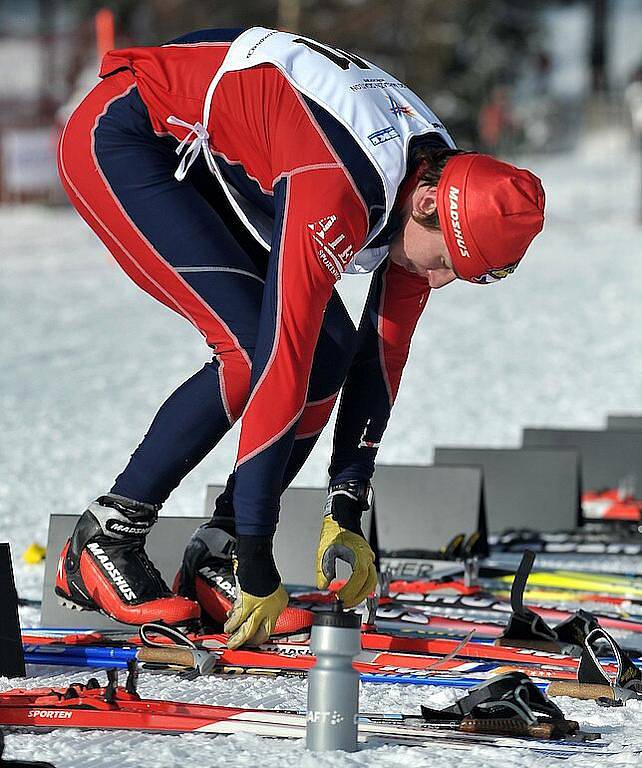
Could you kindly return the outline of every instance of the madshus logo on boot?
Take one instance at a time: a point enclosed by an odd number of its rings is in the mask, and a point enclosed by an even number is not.
[[[123,535],[137,535],[146,536],[151,530],[152,526],[148,523],[139,523],[128,521],[124,523],[116,519],[108,519],[104,526],[107,532]]]
[[[95,558],[101,564],[102,568],[127,601],[132,602],[136,600],[137,596],[131,587],[118,569],[97,542],[91,542],[86,546]]]
[[[237,595],[236,594],[235,584],[228,578],[222,576],[214,570],[208,566],[203,566],[198,572],[207,582],[220,588],[220,589],[233,603]]]

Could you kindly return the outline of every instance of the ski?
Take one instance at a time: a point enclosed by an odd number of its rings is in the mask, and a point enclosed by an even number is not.
[[[630,618],[642,615],[642,603],[635,599],[592,592],[539,588],[526,588],[524,594],[525,600],[532,606],[536,606],[551,604],[564,604],[566,608],[570,603],[574,607],[586,604],[592,604],[598,606],[608,606],[615,607],[622,618]],[[511,593],[504,584],[490,590],[497,598],[508,599]]]
[[[557,603],[571,604],[578,607],[586,603],[616,607],[618,616],[625,618],[642,615],[642,599],[607,594],[605,590],[595,592],[547,587],[528,586],[524,593],[525,600],[533,607],[552,605],[558,608]],[[468,586],[462,581],[435,582],[430,580],[405,581],[399,580],[390,583],[389,588],[392,593],[406,594],[413,593],[432,593],[464,595],[476,595],[487,591],[499,599],[507,600],[510,595],[509,580],[500,580],[480,579],[477,586]]]
[[[355,665],[362,675],[389,675],[409,673],[414,676],[449,676],[464,675],[470,679],[499,673],[509,668],[524,671],[543,680],[558,679],[573,679],[578,669],[578,660],[565,655],[528,649],[497,646],[469,642],[469,638],[459,643],[450,640],[391,636],[373,632],[363,632],[362,637],[362,652]],[[33,663],[61,663],[103,667],[117,661],[122,665],[134,658],[143,663],[176,663],[176,657],[181,650],[159,635],[153,636],[154,649],[97,645],[94,632],[86,636],[90,642],[77,642],[79,635],[71,635],[71,643],[64,643],[64,636],[56,643],[45,637],[45,643],[39,643],[40,637],[25,635],[25,641],[36,640],[31,645],[27,642],[24,647],[27,660]],[[218,666],[244,668],[280,668],[305,672],[315,661],[306,642],[271,641],[262,645],[258,650],[231,650],[226,647],[226,636],[221,633],[184,638],[216,654]],[[606,664],[605,669],[614,673],[616,667]],[[140,643],[139,638],[131,638],[132,644]],[[163,650],[167,651],[168,660],[162,657]]]
[[[505,601],[510,594],[509,589],[515,574],[494,579],[480,578],[473,584],[467,584],[464,580],[449,578],[443,580],[425,579],[416,579],[410,580],[396,579],[387,583],[385,594],[402,602],[410,603],[423,600],[420,596],[434,594],[442,596],[451,595],[466,597],[494,598]],[[610,606],[622,606],[616,613],[604,613],[609,618],[632,619],[637,616],[637,609],[642,616],[642,589],[640,598],[609,594],[610,585],[599,577],[588,586],[594,587],[594,591],[546,586],[525,588],[524,595],[532,608],[545,608],[559,609],[556,602],[573,603],[603,603]],[[305,592],[297,591],[292,593],[300,600],[316,601],[322,599],[322,594],[314,591]],[[537,572],[534,577],[534,581],[539,581],[540,577]],[[619,585],[614,587],[616,591],[622,591]],[[343,582],[336,582],[338,587]],[[636,590],[629,588],[631,593]]]
[[[426,594],[414,591],[399,592],[380,598],[375,615],[377,625],[384,629],[396,630],[411,625],[428,627],[432,630],[467,633],[474,629],[478,636],[493,639],[500,635],[512,611],[510,603],[484,592],[468,595],[443,595],[433,592]],[[642,632],[642,622],[621,617],[608,611],[595,614],[605,628],[622,632]],[[327,602],[328,596],[322,593],[307,592],[291,594],[291,603],[302,609],[313,610],[322,602]],[[545,620],[563,621],[573,614],[550,605],[546,607],[532,606]]]
[[[306,715],[295,711],[249,709],[140,698],[129,686],[122,688],[110,684],[107,688],[100,688],[95,680],[85,685],[73,685],[66,689],[43,689],[6,691],[0,695],[0,724],[15,727],[69,728],[177,733],[225,734],[247,733],[276,738],[302,738],[305,734]],[[420,716],[397,714],[388,715],[367,714],[358,716],[359,742],[366,742],[428,747],[440,746],[469,751],[481,747],[524,749],[555,758],[566,758],[576,754],[593,754],[602,758],[614,753],[608,746],[599,742],[574,739],[544,741],[460,730],[458,723],[436,725],[427,722]]]
[[[529,579],[530,585],[551,588],[596,592],[642,598],[642,581],[640,574],[591,571],[584,568],[576,570],[567,570],[555,568],[544,568],[540,566],[532,571]],[[452,583],[461,582],[465,574],[465,564],[460,562],[458,569],[450,568],[442,574],[439,570],[440,561],[424,560],[417,552],[409,556],[382,554],[381,568],[394,581],[410,582],[421,580],[437,583],[447,581]],[[480,561],[478,575],[481,584],[488,582],[510,584],[513,580],[515,568],[520,560],[515,552],[510,558],[510,562],[500,563],[496,560]]]
[[[636,526],[627,526],[623,525],[615,529],[599,524],[593,524],[577,529],[568,531],[535,531],[531,529],[513,529],[507,530],[502,533],[491,534],[488,539],[492,547],[513,541],[522,540],[526,541],[530,540],[556,544],[577,543],[591,543],[595,542],[621,544],[629,543],[639,537]]]
[[[529,582],[532,586],[553,587],[578,591],[594,591],[616,596],[625,596],[631,598],[642,598],[642,585],[638,580],[626,578],[620,579],[597,573],[592,574],[586,573],[579,580],[575,573],[562,571],[549,573],[534,571],[529,578]],[[505,582],[509,579],[500,579]]]
[[[413,609],[431,615],[433,609],[446,609],[466,612],[467,619],[471,619],[471,613],[507,615],[512,611],[510,603],[486,592],[481,592],[471,595],[443,595],[433,592],[423,593],[414,589],[413,591],[403,592],[390,592],[390,603],[398,602],[404,605],[412,605]],[[604,628],[626,632],[642,632],[642,622],[622,617],[617,614],[610,612],[601,611],[594,614]],[[561,609],[549,604],[531,604],[526,606],[535,611],[544,619],[556,621],[562,621],[570,617],[573,613]]]
[[[606,576],[616,583],[628,584],[633,580],[639,588],[642,575],[642,563],[636,558],[623,558],[604,556],[598,559],[576,554],[559,555],[540,553],[537,570],[542,573],[559,572],[583,576]],[[519,560],[519,553],[505,553],[497,552],[485,560],[483,570],[494,569],[503,570],[505,575],[513,569]]]
[[[465,643],[448,638],[421,636],[408,633],[395,635],[374,631],[362,631],[362,647],[364,651],[384,651],[402,654],[420,654],[437,657],[454,655],[458,659],[500,662],[505,665],[543,665],[549,667],[558,667],[577,670],[577,659],[567,655],[546,651],[498,646],[488,643],[474,641],[474,637],[467,639]],[[68,630],[52,630],[44,628],[22,630],[26,653],[35,647],[45,653],[53,644],[68,648],[70,652],[83,645],[106,645],[112,643],[125,647],[139,645],[141,641],[137,636],[102,634],[90,631],[72,630],[72,634],[66,634]],[[216,649],[226,642],[226,636],[220,633],[187,636],[199,647]],[[307,641],[291,642],[283,641],[271,641],[260,648],[305,648]],[[159,643],[164,641],[159,637]]]
[[[530,664],[526,661],[508,664],[504,663],[466,660],[421,654],[363,651],[353,662],[365,682],[400,682],[392,678],[404,677],[403,682],[432,685],[444,685],[457,680],[465,687],[506,671],[521,671],[541,682],[552,680],[575,680],[577,664],[567,667]],[[175,646],[160,648],[120,648],[100,646],[33,646],[25,645],[25,659],[27,663],[51,664],[103,668],[107,667],[124,668],[133,660],[158,668],[169,663],[162,658],[164,650],[171,664],[179,649]],[[291,643],[266,643],[257,650],[229,650],[225,644],[225,636],[218,640],[211,638],[206,643],[213,662],[204,673],[215,672],[217,665],[242,669],[267,669],[306,672],[316,663],[316,658],[311,652],[308,645]]]
[[[397,602],[429,615],[439,616],[448,615],[443,613],[441,609],[453,610],[457,612],[466,612],[466,619],[494,619],[496,614],[511,613],[510,603],[501,596],[478,585],[469,586],[460,581],[435,582],[431,580],[404,581],[399,579],[393,581],[387,586],[385,594],[380,600],[380,606],[393,604]],[[605,628],[626,632],[642,632],[642,623],[632,611],[612,611],[601,609],[593,613]],[[541,599],[529,602],[527,607],[538,612],[544,618],[555,621],[566,620],[573,612],[558,607],[542,594]],[[325,593],[309,591],[292,593],[291,597],[299,604],[312,609],[320,602],[328,602],[329,596]],[[428,610],[427,606],[435,607],[435,612]],[[634,609],[633,602],[628,608]]]
[[[503,632],[504,624],[473,617],[451,617],[434,613],[423,612],[402,603],[391,601],[385,604],[380,604],[376,611],[376,621],[377,627],[385,631],[412,631],[435,636],[449,636],[453,638],[462,638],[474,630],[476,637],[487,641],[496,639]]]
[[[497,540],[492,543],[492,552],[510,553],[515,552],[520,553],[526,547],[543,554],[561,555],[566,554],[591,555],[597,554],[638,557],[642,552],[642,544],[623,541],[603,540],[599,538],[593,538],[553,540],[527,533],[522,535],[518,533],[499,536]]]

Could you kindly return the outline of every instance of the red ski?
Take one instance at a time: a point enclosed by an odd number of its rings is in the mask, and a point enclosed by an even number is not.
[[[99,729],[112,729],[169,733],[193,733],[216,734],[247,733],[280,738],[302,738],[305,734],[306,715],[291,710],[267,710],[185,703],[141,698],[129,683],[126,688],[116,687],[113,675],[107,688],[100,687],[94,680],[85,685],[75,684],[66,689],[9,690],[0,694],[0,725],[24,727]],[[427,722],[420,716],[397,714],[386,715],[366,714],[359,716],[359,740],[410,746],[438,746],[459,749],[477,749],[481,746],[514,748],[518,747],[543,753],[550,757],[564,758],[579,753],[598,753],[602,759],[613,752],[599,742],[578,740],[548,741],[525,739],[459,730],[458,723],[435,725]]]
[[[503,618],[512,612],[510,601],[500,599],[478,586],[466,586],[460,581],[437,582],[430,580],[411,581],[395,580],[390,583],[388,596],[380,598],[376,616],[377,620],[386,621],[399,620],[402,614],[404,623],[429,624],[434,629],[452,630],[457,629],[467,632],[476,627],[477,634],[492,638],[499,636],[503,630]],[[601,611],[594,616],[605,629],[629,632],[642,632],[642,622],[620,616],[614,613]],[[292,604],[309,609],[333,599],[332,594],[316,591],[296,592],[291,596]],[[548,604],[527,604],[526,607],[534,611],[544,619],[560,622],[569,618],[573,613]],[[466,616],[461,618],[442,615],[444,610],[466,612]],[[496,614],[500,621],[495,622],[488,618]],[[430,620],[422,621],[422,616]],[[453,625],[453,618],[458,624]]]
[[[363,674],[376,675],[425,674],[451,676],[456,675],[482,679],[511,669],[522,671],[541,680],[566,680],[575,679],[578,667],[578,659],[559,654],[474,643],[406,637],[399,638],[365,631],[362,635],[363,650],[354,667]],[[259,649],[231,650],[226,647],[226,634],[211,634],[191,637],[199,646],[215,652],[219,664],[225,667],[254,668],[305,672],[316,662],[307,643],[297,642],[272,641],[263,645]],[[96,633],[49,638],[25,634],[23,638],[27,650],[30,643],[40,648],[43,644],[55,654],[56,647],[73,648],[74,644],[90,651],[92,646],[105,642],[103,636]],[[170,644],[171,640],[154,635],[154,642]],[[604,665],[608,672],[615,673],[616,669],[611,665]],[[132,645],[139,645],[140,638],[130,638]],[[144,654],[139,654],[139,660],[145,661]]]
[[[493,594],[480,590],[471,592],[469,587],[454,594],[440,594],[433,588],[431,583],[417,582],[398,582],[393,582],[395,589],[390,589],[390,604],[400,603],[428,616],[435,617],[434,610],[450,609],[469,612],[467,618],[471,620],[470,611],[477,612],[481,614],[496,613],[500,615],[509,615],[512,611],[510,602],[497,599]],[[609,612],[593,613],[599,622],[606,629],[630,632],[642,632],[642,622],[622,617]],[[544,619],[560,622],[569,618],[573,613],[550,605],[534,604],[526,604],[526,607],[534,611]],[[388,602],[384,597],[381,602],[382,606]]]

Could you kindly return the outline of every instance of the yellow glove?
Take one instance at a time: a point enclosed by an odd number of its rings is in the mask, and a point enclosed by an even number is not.
[[[364,538],[360,535],[340,526],[331,515],[326,515],[323,519],[317,556],[317,567],[316,571],[317,587],[324,590],[336,576],[336,559],[342,560],[352,567],[352,575],[338,593],[346,608],[355,607],[374,591],[377,584],[377,576],[374,564],[374,553]]]
[[[229,649],[234,649],[246,644],[258,645],[268,640],[279,616],[288,604],[288,594],[281,583],[275,591],[264,597],[258,597],[245,592],[238,587],[238,594],[224,626],[224,631],[230,634],[227,644]]]

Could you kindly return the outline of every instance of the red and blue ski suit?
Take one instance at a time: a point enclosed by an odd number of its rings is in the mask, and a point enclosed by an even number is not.
[[[204,336],[214,358],[175,391],[163,405],[111,492],[149,503],[162,503],[182,479],[216,444],[235,421],[242,419],[233,495],[237,532],[264,536],[275,531],[281,493],[300,468],[329,417],[339,391],[343,387],[330,472],[332,482],[371,478],[377,449],[397,393],[413,330],[429,296],[428,282],[385,259],[386,244],[395,228],[391,194],[408,171],[400,167],[397,181],[389,189],[359,141],[346,126],[345,118],[297,87],[280,66],[268,61],[238,69],[224,69],[233,42],[254,33],[247,57],[261,45],[291,45],[307,61],[356,71],[364,83],[361,104],[368,110],[369,87],[380,95],[387,87],[383,78],[369,78],[371,66],[356,57],[283,33],[255,30],[202,30],[162,46],[111,51],[102,62],[101,79],[70,118],[60,141],[59,171],[70,200],[128,274],[143,290],[189,320]],[[344,271],[375,271],[358,332],[354,328],[334,286]],[[394,122],[409,115],[390,97],[390,125],[369,135],[373,147],[405,138]],[[441,133],[423,128],[426,139],[448,146]],[[358,267],[358,253],[369,253],[369,265]]]

